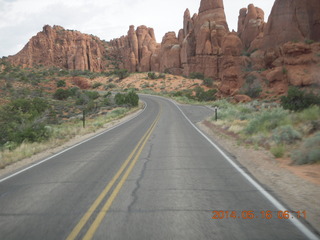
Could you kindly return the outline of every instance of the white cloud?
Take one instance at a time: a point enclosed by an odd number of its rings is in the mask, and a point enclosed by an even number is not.
[[[197,13],[200,5],[200,0],[164,0],[160,1],[152,0],[90,0],[92,1],[83,0],[0,0],[0,57],[15,54],[27,43],[30,38],[40,31],[45,24],[56,25],[60,25],[67,29],[74,29],[86,33],[95,35],[103,39],[108,40],[119,37],[126,34],[131,24],[136,26],[143,25],[154,28],[158,43],[161,42],[163,36],[166,32],[171,31],[177,32],[182,26],[183,22],[183,14],[186,8],[189,8],[191,14]],[[257,6],[262,8],[269,14],[273,1],[257,0],[246,0],[240,1],[228,0],[224,0],[225,9],[230,30],[236,29],[239,10],[252,2]]]

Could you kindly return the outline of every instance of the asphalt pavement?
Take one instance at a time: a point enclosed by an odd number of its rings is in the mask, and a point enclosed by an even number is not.
[[[213,142],[195,128],[192,124],[211,114],[211,108],[179,106],[170,101],[159,97],[141,96],[147,105],[144,111],[133,119],[90,140],[78,145],[18,174],[0,181],[0,240],[23,239],[120,239],[228,239],[317,239],[318,235],[298,220],[295,216],[304,217],[302,210],[298,213],[286,212],[285,204],[277,201],[269,190],[264,188],[252,179],[246,169],[240,166],[230,157],[216,148]]]

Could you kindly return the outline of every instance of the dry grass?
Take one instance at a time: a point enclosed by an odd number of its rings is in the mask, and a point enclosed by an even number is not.
[[[0,168],[4,168],[9,165],[16,162],[21,160],[32,156],[43,151],[62,145],[68,141],[78,136],[82,136],[87,134],[96,132],[99,129],[105,127],[105,125],[113,121],[121,118],[136,111],[142,107],[142,105],[138,106],[140,107],[129,109],[123,108],[119,108],[115,109],[106,115],[104,116],[100,116],[94,119],[87,119],[86,124],[86,128],[83,128],[82,121],[78,120],[71,121],[57,126],[52,126],[52,135],[50,139],[44,142],[39,143],[35,142],[36,143],[23,142],[20,146],[15,149],[11,151],[8,150],[0,151]]]

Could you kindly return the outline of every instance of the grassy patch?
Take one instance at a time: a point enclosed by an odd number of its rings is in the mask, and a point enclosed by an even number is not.
[[[284,156],[285,152],[285,146],[280,144],[280,145],[273,146],[270,150],[271,152],[274,156],[274,157],[278,158],[282,158]]]
[[[95,132],[99,129],[105,126],[105,124],[120,118],[139,109],[140,107],[134,108],[118,108],[112,111],[106,115],[102,116],[92,119],[87,119],[86,124],[86,128],[83,128],[82,121],[81,119],[67,122],[60,125],[54,125],[49,127],[51,132],[51,137],[45,141],[41,142],[32,142],[25,141],[21,144],[12,150],[5,148],[0,152],[0,168],[3,168],[8,165],[18,161],[32,156],[45,150],[53,148],[61,145],[67,142],[76,136],[80,136]]]

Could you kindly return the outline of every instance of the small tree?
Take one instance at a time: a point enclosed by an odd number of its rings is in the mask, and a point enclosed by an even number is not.
[[[57,87],[65,87],[66,86],[66,82],[63,80],[59,80],[57,83]]]
[[[63,100],[67,99],[70,95],[70,91],[68,90],[61,89],[57,89],[53,96],[55,99],[59,100]]]
[[[284,109],[286,109],[294,111],[300,111],[307,108],[312,105],[320,105],[320,97],[311,93],[307,93],[303,91],[296,87],[289,87],[288,93],[287,96],[285,96],[281,97],[281,104]]]

